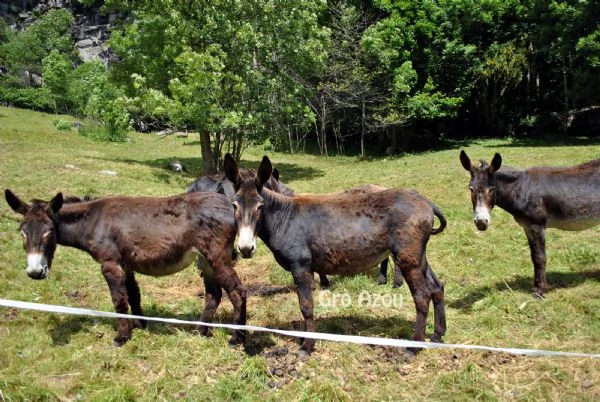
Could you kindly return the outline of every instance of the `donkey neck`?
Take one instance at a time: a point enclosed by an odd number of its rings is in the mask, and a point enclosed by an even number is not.
[[[521,186],[523,178],[524,171],[512,168],[504,168],[504,167],[495,173],[496,191],[496,205],[510,213],[513,213],[515,201],[519,194],[519,187]]]
[[[71,204],[65,204],[58,213],[58,216],[55,220],[58,235],[57,240],[58,244],[77,248],[85,251],[89,251],[86,244],[86,233],[90,231],[89,224],[89,213],[91,208],[92,202],[80,202]]]
[[[294,205],[292,197],[281,194],[267,188],[263,187],[260,194],[263,199],[264,206],[263,204],[262,224],[259,232],[259,236],[265,243],[269,243],[272,236],[284,231],[290,218],[290,214]]]

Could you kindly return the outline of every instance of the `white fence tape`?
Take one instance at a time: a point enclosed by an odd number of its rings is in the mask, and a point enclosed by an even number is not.
[[[12,308],[85,316],[112,318],[139,319],[181,325],[200,325],[239,330],[266,332],[287,336],[339,342],[398,347],[407,347],[429,349],[461,349],[480,350],[530,356],[575,357],[600,359],[600,354],[542,350],[495,347],[476,345],[421,342],[409,340],[322,333],[275,329],[249,325],[240,325],[217,323],[206,323],[199,321],[190,321],[175,319],[132,315],[78,308],[19,301],[0,299],[0,306]]]

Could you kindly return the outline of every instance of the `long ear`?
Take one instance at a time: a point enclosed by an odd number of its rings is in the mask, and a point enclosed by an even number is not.
[[[278,169],[276,168],[274,168],[272,174],[273,178],[277,181],[279,181],[280,174],[279,173]]]
[[[23,215],[28,211],[29,207],[29,205],[21,200],[13,193],[8,189],[6,189],[5,192],[5,198],[10,207],[16,212]]]
[[[63,197],[62,193],[59,192],[50,202],[48,206],[48,211],[49,215],[56,214],[62,208],[64,200]]]
[[[273,170],[272,165],[268,157],[265,155],[262,160],[257,172],[256,179],[255,178],[256,183],[256,187],[260,190],[264,184],[268,181],[272,174]]]
[[[232,182],[237,192],[241,184],[241,177],[239,173],[238,165],[230,153],[226,153],[224,160],[224,169],[226,178]]]
[[[471,170],[472,165],[470,159],[467,155],[464,150],[461,150],[460,156],[460,160],[462,165],[464,169],[470,172]]]
[[[499,153],[495,153],[494,157],[493,157],[489,167],[488,168],[488,169],[490,173],[494,173],[498,170],[500,169],[502,163],[502,159]]]

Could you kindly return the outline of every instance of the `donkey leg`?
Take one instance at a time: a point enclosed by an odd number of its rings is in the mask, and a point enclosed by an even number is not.
[[[380,262],[380,271],[378,276],[377,283],[380,285],[385,285],[387,282],[388,262],[388,258],[387,258]]]
[[[316,328],[313,313],[313,297],[311,283],[313,282],[311,273],[301,270],[292,270],[293,279],[296,285],[300,308],[305,321],[305,332],[315,332]],[[306,338],[301,345],[299,354],[302,358],[308,355],[314,350],[315,341],[314,339]]]
[[[404,280],[401,269],[395,263],[394,265],[395,267],[394,272],[394,276],[393,287],[396,288],[403,286]]]
[[[545,249],[545,235],[546,227],[543,225],[533,225],[524,228],[530,249],[531,257],[534,267],[534,281],[532,289],[531,289],[535,296],[542,297],[547,288],[547,282],[545,268],[547,259]]]
[[[400,268],[412,294],[416,310],[416,317],[415,328],[413,336],[413,340],[418,341],[424,341],[425,337],[425,330],[431,294],[419,262],[413,257],[408,255],[398,255],[395,260]],[[421,348],[407,348],[406,355],[411,356],[418,352]]]
[[[425,260],[426,266],[426,272],[425,277],[432,297],[434,309],[434,333],[431,337],[431,340],[435,342],[442,342],[442,338],[446,332],[446,318],[445,313],[444,290],[444,286],[438,279],[428,263]]]
[[[215,312],[222,298],[222,290],[215,280],[214,270],[207,264],[202,264],[202,275],[205,288],[205,305],[200,317],[200,321],[208,323],[211,322]],[[208,326],[197,325],[196,329],[201,335],[208,336],[210,335]],[[203,259],[203,257],[199,257],[199,261]]]
[[[127,291],[128,299],[129,306],[131,307],[131,311],[133,315],[143,316],[141,305],[141,297],[139,287],[135,278],[133,271],[127,271],[126,274],[125,283]],[[135,319],[133,322],[133,328],[146,328],[147,324],[146,320]]]
[[[247,313],[246,307],[247,299],[246,290],[234,269],[226,264],[215,268],[215,275],[217,284],[225,290],[233,306],[233,323],[237,325],[246,325]],[[232,345],[242,344],[245,340],[246,336],[246,331],[242,330],[233,330],[229,342]]]
[[[110,291],[113,304],[116,312],[122,314],[127,314],[129,309],[128,302],[128,292],[126,284],[126,275],[120,265],[114,261],[106,261],[102,263],[102,273],[108,285]],[[123,318],[117,318],[117,334],[113,341],[113,346],[121,346],[127,342],[131,337],[131,327],[129,321]]]
[[[330,284],[330,282],[326,274],[319,274],[320,281],[320,285],[321,289],[325,290],[329,288]]]

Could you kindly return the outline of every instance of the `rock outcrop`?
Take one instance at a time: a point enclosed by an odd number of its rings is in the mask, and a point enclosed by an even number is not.
[[[26,27],[35,21],[37,17],[52,9],[61,8],[69,9],[74,17],[75,23],[71,32],[82,61],[99,60],[107,63],[111,56],[106,42],[109,37],[111,28],[117,22],[119,15],[115,13],[104,14],[99,11],[104,1],[96,1],[90,6],[85,6],[75,0],[7,0],[0,2],[0,16],[12,27],[18,30]]]

